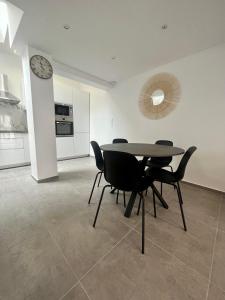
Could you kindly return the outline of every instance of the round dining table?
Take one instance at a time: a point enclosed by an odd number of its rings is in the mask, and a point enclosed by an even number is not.
[[[120,143],[116,144],[105,144],[100,147],[102,151],[116,151],[129,153],[135,156],[139,156],[143,157],[142,162],[143,171],[148,159],[152,157],[171,157],[183,154],[185,151],[184,149],[172,146],[162,145],[157,144],[135,143]],[[131,214],[137,194],[137,193],[132,192],[130,199],[126,208],[124,216],[129,218]],[[152,182],[151,187],[164,208],[168,209],[168,205],[153,183]]]

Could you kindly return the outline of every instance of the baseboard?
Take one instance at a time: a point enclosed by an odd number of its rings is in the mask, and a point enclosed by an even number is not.
[[[88,154],[86,155],[81,155],[68,157],[62,158],[57,159],[57,161],[71,160],[74,159],[87,157],[91,156]]]
[[[59,176],[58,175],[56,176],[50,177],[45,179],[41,179],[39,180],[34,177],[31,175],[32,178],[38,183],[44,183],[58,180]]]
[[[0,166],[0,170],[10,169],[13,168],[17,168],[22,167],[29,166],[32,164],[30,162],[26,162],[26,163],[15,164],[11,165]]]
[[[182,181],[182,183],[192,186],[199,187],[206,190],[215,192],[219,193],[223,195],[225,195],[225,192],[218,190],[208,187],[194,183],[193,183],[186,181]]]

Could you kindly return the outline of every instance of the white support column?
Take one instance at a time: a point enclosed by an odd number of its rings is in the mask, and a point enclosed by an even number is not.
[[[49,180],[58,176],[57,169],[56,147],[55,126],[54,104],[53,85],[53,78],[49,79],[40,79],[34,74],[30,68],[30,59],[33,55],[38,54],[44,56],[51,62],[51,57],[37,50],[30,47],[27,47],[23,56],[23,66],[24,86],[26,102],[29,138],[31,165],[32,175],[35,180],[39,182]]]

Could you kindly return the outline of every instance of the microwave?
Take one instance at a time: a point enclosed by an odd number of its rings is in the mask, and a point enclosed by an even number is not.
[[[68,104],[55,103],[55,117],[56,121],[66,121],[73,122],[73,106]]]

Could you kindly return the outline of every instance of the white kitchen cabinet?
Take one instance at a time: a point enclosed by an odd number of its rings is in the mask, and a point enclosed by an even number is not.
[[[54,101],[59,103],[68,104],[72,104],[73,102],[73,91],[72,86],[70,86],[64,83],[57,81],[59,80],[55,80],[53,81],[54,97]]]
[[[74,137],[57,137],[56,140],[57,158],[58,159],[60,159],[74,157],[75,155]]]
[[[0,167],[12,166],[17,165],[23,164],[25,163],[24,156],[24,149],[6,149],[4,150],[0,150]]]
[[[89,155],[90,149],[89,139],[90,139],[89,135],[89,131],[88,133],[75,133],[74,135],[75,151],[75,155],[78,156],[85,156]]]
[[[8,137],[4,138],[0,138],[0,150],[17,149],[23,149],[24,147],[24,139],[22,137],[14,138],[16,137],[10,138],[12,137]]]
[[[81,91],[77,89],[73,89],[73,104],[74,124],[74,131],[77,132],[86,132],[86,133],[90,131],[90,96],[88,92]]]
[[[0,136],[0,168],[9,167],[11,166],[22,165],[29,163],[29,150],[27,141],[28,137],[28,135],[26,134],[14,133],[1,133]]]

